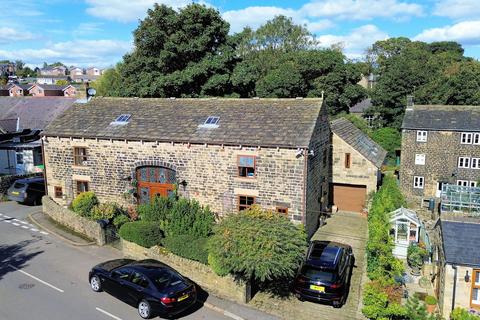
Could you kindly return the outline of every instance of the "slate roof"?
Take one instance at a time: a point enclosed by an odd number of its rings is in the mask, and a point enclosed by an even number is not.
[[[43,90],[48,91],[63,91],[68,87],[72,85],[55,85],[41,84],[37,84],[37,86],[41,87]]]
[[[447,263],[452,264],[466,265],[480,267],[480,250],[478,250],[478,245],[480,242],[480,223],[475,223],[447,221],[441,221],[442,238],[446,261]]]
[[[19,129],[39,129],[43,130],[54,118],[72,106],[75,101],[75,98],[56,97],[0,97],[0,120],[5,119],[14,119],[19,118]]]
[[[85,104],[76,104],[50,124],[43,134],[47,136],[76,137],[176,142],[259,146],[308,147],[319,115],[322,103],[321,99],[180,99],[102,98],[98,97]],[[206,128],[202,126],[209,116],[220,117],[217,128]],[[128,124],[120,125],[111,124],[116,118],[123,114],[131,114]]]
[[[331,122],[331,128],[332,132],[339,136],[343,140],[351,146],[356,150],[368,160],[374,164],[379,169],[383,163],[387,153],[383,148],[371,139],[359,129],[352,123],[344,118],[339,118]]]
[[[17,118],[13,118],[11,119],[0,119],[0,131],[4,131],[4,133],[11,132],[16,132],[17,126]]]
[[[407,109],[403,120],[402,129],[409,129],[434,130],[445,131],[480,131],[480,106],[464,106],[442,105],[415,105],[412,110]]]
[[[367,98],[357,103],[351,107],[350,106],[349,112],[352,113],[362,113],[366,110],[372,106],[371,98]]]

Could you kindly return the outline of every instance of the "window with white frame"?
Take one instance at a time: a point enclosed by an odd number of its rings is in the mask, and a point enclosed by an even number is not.
[[[425,154],[415,154],[415,164],[418,165],[425,165]]]
[[[467,180],[457,180],[457,185],[459,186],[468,187],[469,185],[469,181]]]
[[[480,133],[474,133],[473,136],[473,144],[478,145],[480,145]]]
[[[458,160],[458,168],[469,168],[470,166],[470,158],[468,157],[459,157]]]
[[[472,144],[472,140],[473,134],[471,133],[462,133],[461,136],[461,144]]]
[[[471,168],[474,169],[480,169],[480,158],[471,158]]]
[[[470,181],[470,187],[477,187],[477,181]]]
[[[419,142],[426,142],[427,140],[427,131],[417,131],[417,137],[416,141]]]
[[[413,187],[419,189],[423,189],[424,187],[424,177],[422,176],[414,176],[414,183]]]

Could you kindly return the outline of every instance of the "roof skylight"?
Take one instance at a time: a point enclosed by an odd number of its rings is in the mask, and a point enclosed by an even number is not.
[[[216,116],[209,116],[205,122],[204,125],[217,125],[219,121],[220,118]]]
[[[116,118],[111,124],[116,125],[124,125],[128,123],[130,118],[131,118],[131,114],[122,114]]]

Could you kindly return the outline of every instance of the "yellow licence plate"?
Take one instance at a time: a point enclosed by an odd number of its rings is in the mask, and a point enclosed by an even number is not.
[[[12,194],[15,195],[19,195],[20,193],[16,191],[12,191]]]
[[[190,296],[187,294],[185,295],[184,295],[179,298],[178,299],[179,302],[184,300],[188,298]]]
[[[321,292],[324,292],[325,291],[325,287],[324,286],[310,285],[310,289],[313,290]]]

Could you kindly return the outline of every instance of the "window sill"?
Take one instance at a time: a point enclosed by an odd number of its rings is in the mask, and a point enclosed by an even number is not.
[[[240,177],[236,176],[238,177],[234,177],[234,181],[237,182],[255,182],[257,181],[257,177]]]
[[[88,166],[80,165],[72,165],[72,169],[85,169],[89,168]]]

